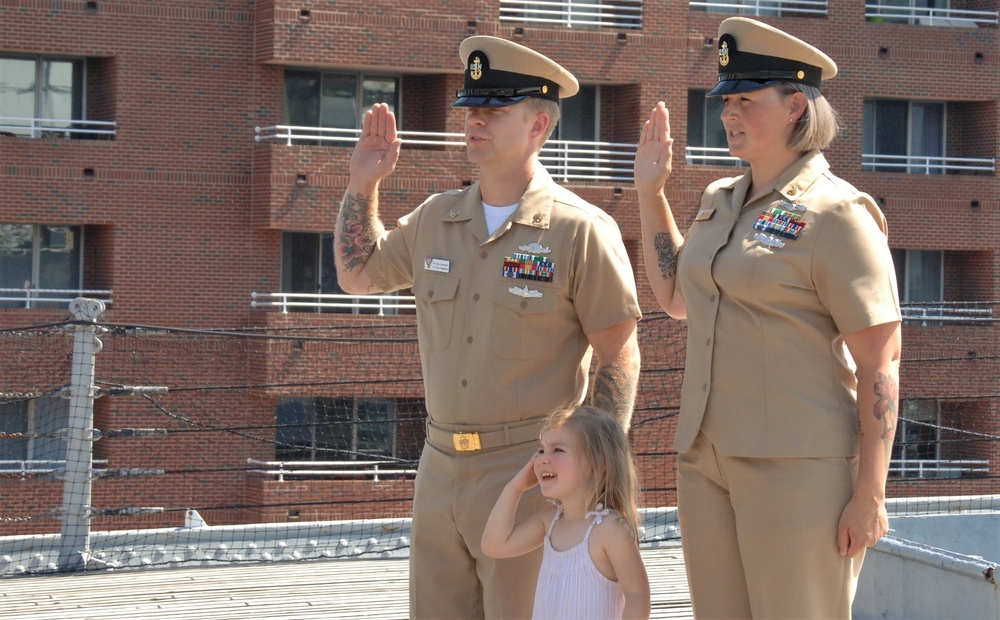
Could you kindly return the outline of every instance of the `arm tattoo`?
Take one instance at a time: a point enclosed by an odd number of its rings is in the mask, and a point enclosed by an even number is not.
[[[674,242],[672,236],[668,233],[656,233],[654,240],[654,247],[657,257],[662,279],[667,280],[674,278],[676,274],[678,251],[678,247]]]
[[[877,381],[874,386],[874,392],[876,396],[876,400],[873,413],[876,419],[881,420],[883,429],[880,437],[885,445],[888,459],[891,454],[891,448],[895,433],[895,422],[897,418],[898,386],[893,377],[879,372]]]
[[[611,413],[624,429],[628,430],[634,403],[636,388],[636,379],[630,376],[627,369],[617,364],[609,364],[599,368],[595,374],[592,401],[593,406],[603,409]]]
[[[337,234],[336,245],[338,254],[347,270],[351,270],[366,263],[374,249],[375,239],[371,196],[364,196],[359,193],[355,196],[345,195],[340,212],[341,227]]]

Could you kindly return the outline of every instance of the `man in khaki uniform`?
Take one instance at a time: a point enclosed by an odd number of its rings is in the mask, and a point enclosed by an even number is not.
[[[699,618],[848,619],[864,552],[886,533],[885,485],[895,428],[900,350],[900,308],[884,218],[871,197],[834,175],[822,153],[837,133],[837,117],[819,87],[838,73],[834,61],[814,46],[757,20],[732,16],[719,25],[718,84],[707,95],[723,97],[722,119],[731,154],[751,164],[748,173],[709,184],[690,230],[681,236],[663,190],[671,170],[669,118],[663,102],[657,103],[643,129],[635,164],[647,268],[657,300],[672,317],[688,319],[687,355],[675,447],[678,452],[678,514],[694,613]]]
[[[338,218],[335,256],[341,288],[355,294],[411,288],[416,298],[418,334],[428,413],[426,442],[419,465],[415,491],[410,578],[411,618],[530,618],[540,553],[498,561],[481,554],[480,543],[486,520],[503,487],[536,452],[541,419],[553,410],[582,403],[587,394],[592,353],[597,354],[597,368],[590,392],[593,404],[609,411],[628,429],[639,368],[636,323],[640,315],[631,267],[617,225],[607,214],[554,183],[538,160],[538,152],[559,118],[558,99],[577,93],[578,81],[557,63],[525,47],[494,37],[474,36],[461,43],[460,56],[465,66],[465,88],[452,105],[467,108],[465,128],[468,159],[479,166],[480,181],[467,188],[432,196],[386,232],[377,214],[378,182],[393,171],[400,154],[394,116],[383,103],[366,112],[362,134],[352,158],[350,182]],[[543,499],[536,489],[521,502],[521,511],[537,511]]]

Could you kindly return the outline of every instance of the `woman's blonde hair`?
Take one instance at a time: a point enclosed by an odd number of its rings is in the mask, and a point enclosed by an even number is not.
[[[578,439],[582,453],[593,473],[587,496],[587,506],[595,506],[599,503],[619,513],[637,538],[639,525],[638,506],[639,485],[638,478],[628,437],[619,423],[609,412],[590,406],[559,410],[549,416],[541,432],[562,426],[574,433]]]
[[[803,153],[813,150],[822,150],[828,147],[839,133],[842,126],[841,118],[818,88],[800,83],[783,82],[775,86],[783,96],[790,96],[796,92],[801,92],[806,96],[807,106],[792,132],[789,143],[790,148]]]

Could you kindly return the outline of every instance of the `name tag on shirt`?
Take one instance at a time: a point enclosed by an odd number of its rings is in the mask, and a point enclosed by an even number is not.
[[[450,261],[446,259],[434,258],[424,258],[424,267],[425,271],[444,273],[450,273]]]

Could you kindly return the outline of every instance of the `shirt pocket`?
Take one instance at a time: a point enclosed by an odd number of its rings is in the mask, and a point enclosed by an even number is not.
[[[418,316],[418,339],[421,347],[426,347],[432,350],[441,351],[449,346],[453,329],[457,290],[461,279],[440,275],[425,275],[413,283],[412,290],[416,301]]]
[[[494,308],[490,335],[492,351],[497,357],[516,360],[540,358],[549,351],[555,339],[554,331],[557,324],[553,314],[558,306],[560,291],[553,287],[540,286],[534,281],[507,279],[497,284],[494,295]],[[510,292],[512,288],[520,289],[522,293]]]

